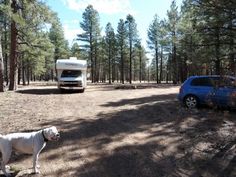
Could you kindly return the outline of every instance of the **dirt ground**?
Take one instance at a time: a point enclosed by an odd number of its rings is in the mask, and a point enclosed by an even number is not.
[[[0,93],[0,134],[6,134],[12,132],[21,132],[37,130],[54,125],[60,130],[61,138],[59,142],[49,142],[40,155],[41,175],[31,174],[32,157],[27,155],[13,155],[10,162],[11,170],[14,171],[13,176],[26,176],[75,177],[236,177],[236,111],[218,110],[207,108],[202,108],[195,110],[188,110],[181,106],[176,98],[180,86],[147,84],[133,88],[124,88],[111,85],[89,85],[84,93],[66,93],[60,94],[55,86],[42,86],[38,85],[27,87],[21,87],[17,92],[10,92]]]

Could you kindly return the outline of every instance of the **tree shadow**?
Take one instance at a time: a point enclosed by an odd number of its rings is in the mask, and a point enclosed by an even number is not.
[[[25,89],[15,91],[18,93],[25,94],[40,95],[49,95],[56,94],[54,95],[62,94],[60,95],[65,94],[73,94],[82,93],[82,91],[80,90],[62,90],[64,91],[57,89],[59,88],[35,88],[33,89]]]
[[[54,95],[61,94],[69,94],[84,93],[82,92],[84,91],[75,89],[73,90],[74,89],[68,90],[70,89],[61,90],[55,87],[50,88],[46,87],[47,88],[43,87],[38,87],[40,88],[31,88],[33,89],[29,88],[22,89],[15,91],[18,93],[24,94],[41,95],[47,95],[56,94]],[[112,86],[104,86],[99,89],[95,88],[97,89],[96,91],[110,91],[114,90],[114,87]],[[92,92],[94,91],[93,88],[94,90],[93,86],[92,88],[87,88],[86,87],[85,92]]]
[[[234,137],[234,133],[228,134],[230,131],[234,132],[236,123],[235,117],[235,113],[229,113],[219,112],[209,109],[202,108],[198,110],[189,110],[180,106],[176,99],[176,94],[169,94],[165,95],[155,95],[148,97],[129,99],[109,103],[101,105],[101,107],[112,107],[117,108],[124,105],[135,105],[135,108],[120,109],[107,113],[99,113],[95,118],[75,116],[71,117],[63,117],[42,123],[41,126],[54,125],[61,129],[61,141],[57,143],[49,143],[46,148],[48,152],[58,149],[60,155],[53,153],[45,154],[46,158],[50,160],[57,160],[61,158],[67,166],[51,173],[51,175],[58,176],[103,177],[138,177],[189,176],[193,177],[204,176],[222,176],[233,177],[236,166],[233,151],[228,152],[235,144]],[[221,150],[226,143],[225,150]],[[215,163],[216,160],[223,163]],[[224,159],[225,155],[230,158]]]
[[[105,104],[104,104],[100,106],[109,107],[117,107],[127,105],[140,105],[146,103],[153,103],[151,104],[160,103],[167,104],[172,102],[176,102],[176,94],[165,94],[161,95],[155,95],[147,97],[138,98],[130,99],[124,99],[120,101],[116,102],[109,102]]]
[[[235,113],[230,113],[226,116],[221,112],[215,112],[214,110],[201,108],[200,110],[188,110],[180,106],[176,100],[176,94],[170,94],[168,95],[159,95],[134,99],[128,99],[100,105],[106,107],[117,107],[125,105],[138,105],[137,109],[118,110],[111,113],[102,114],[98,114],[95,119],[91,119],[84,117],[77,117],[75,121],[69,121],[72,117],[63,118],[42,124],[44,126],[49,123],[58,126],[63,129],[62,136],[62,141],[57,145],[68,149],[73,155],[69,156],[65,151],[62,155],[64,160],[83,164],[75,168],[61,169],[56,172],[56,175],[69,173],[73,176],[88,177],[136,177],[189,176],[201,176],[207,173],[207,176],[215,176],[208,172],[218,169],[219,176],[233,176],[232,171],[235,170],[235,155],[228,164],[217,164],[214,166],[208,164],[214,163],[215,159],[213,156],[218,152],[219,147],[215,147],[205,155],[195,152],[195,148],[200,144],[210,141],[211,147],[220,142],[227,141],[216,133],[224,125],[225,121],[229,121],[233,124],[231,126],[235,128]],[[81,154],[78,155],[78,150],[92,149],[89,155]],[[54,160],[58,158],[56,154],[47,158]],[[47,148],[51,149],[55,148],[55,144],[52,144]],[[89,160],[91,156],[96,156],[94,160]],[[200,154],[199,158],[194,157]],[[143,133],[145,136],[138,135]],[[221,155],[219,159],[224,158]],[[202,163],[207,161],[208,163]]]
[[[32,89],[24,89],[18,90],[15,92],[19,93],[24,94],[41,95],[45,95],[56,94],[60,94],[60,93],[59,89],[55,88],[34,88]]]
[[[124,100],[120,102],[116,103],[109,103],[109,106],[124,105],[128,104],[133,105],[138,105],[142,102],[148,105],[141,106],[137,109],[129,109],[110,113],[106,114],[98,114],[95,120],[88,117],[77,117],[75,121],[68,121],[75,118],[73,117],[65,117],[59,118],[50,122],[41,123],[41,126],[54,125],[59,127],[63,127],[63,134],[67,133],[68,130],[73,132],[70,136],[66,135],[69,139],[68,140],[76,138],[73,136],[84,138],[89,138],[101,135],[114,136],[118,134],[127,133],[131,133],[147,129],[141,126],[148,126],[154,123],[171,122],[176,120],[176,117],[172,116],[175,112],[179,112],[179,107],[180,107],[175,99],[176,94],[169,94],[167,95],[158,95],[151,97],[146,97],[138,99]],[[103,106],[108,106],[106,105],[100,105]],[[162,100],[160,102],[157,100]],[[165,109],[162,108],[165,107]]]

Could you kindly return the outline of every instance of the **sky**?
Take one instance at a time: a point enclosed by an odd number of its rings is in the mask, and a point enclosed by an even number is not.
[[[159,17],[161,19],[167,18],[167,12],[170,8],[171,2],[174,0],[45,0],[46,4],[55,12],[57,12],[59,18],[62,24],[64,31],[65,39],[69,41],[70,47],[76,39],[76,35],[83,32],[80,26],[80,22],[82,22],[82,15],[88,5],[93,5],[93,8],[98,11],[100,19],[100,23],[102,30],[102,34],[104,35],[105,28],[108,22],[111,22],[116,34],[117,30],[117,26],[120,19],[124,19],[125,21],[127,15],[130,14],[134,17],[137,25],[138,34],[142,40],[142,45],[146,48],[147,35],[147,31],[149,26],[152,22],[156,13]],[[182,0],[175,0],[178,7],[180,8]]]

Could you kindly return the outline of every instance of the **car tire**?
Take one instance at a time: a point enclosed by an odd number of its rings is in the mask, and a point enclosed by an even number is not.
[[[79,89],[79,93],[84,93],[85,89],[84,88],[80,90]]]
[[[60,88],[59,91],[61,94],[65,93],[65,89]]]
[[[192,108],[190,109],[194,108],[197,108],[199,104],[198,98],[196,96],[192,95],[187,95],[189,96],[186,96],[184,100],[184,105],[188,108]]]

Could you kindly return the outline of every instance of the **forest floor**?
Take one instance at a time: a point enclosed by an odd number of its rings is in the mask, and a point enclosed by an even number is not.
[[[179,86],[166,85],[144,84],[133,87],[120,87],[112,85],[95,85],[89,84],[84,93],[66,93],[60,94],[56,87],[36,84],[32,86],[22,87],[17,91],[0,93],[0,134],[38,130],[53,125],[57,127],[61,134],[61,139],[57,142],[49,142],[40,155],[39,160],[41,167],[41,174],[37,175],[32,174],[32,157],[28,155],[13,155],[9,164],[14,176],[25,176],[75,177],[199,177],[236,177],[236,111],[218,110],[205,107],[191,110],[185,108],[176,100]]]

